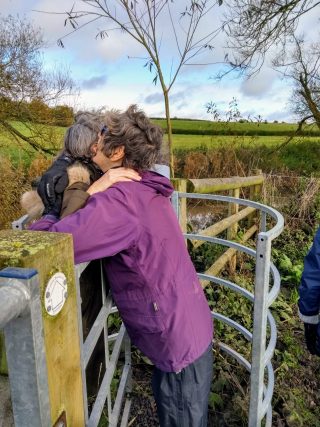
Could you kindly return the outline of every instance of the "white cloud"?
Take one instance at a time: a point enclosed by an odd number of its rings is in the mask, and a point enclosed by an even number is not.
[[[92,44],[95,43],[94,53],[100,58],[109,62],[113,61],[129,56],[133,57],[138,56],[145,56],[143,48],[130,36],[128,34],[120,33],[120,31],[115,31],[113,32],[109,32],[109,35],[102,40],[98,38],[92,40]]]
[[[64,15],[45,14],[31,11],[36,10],[63,12],[71,9],[75,0],[1,0],[2,15],[13,13],[26,14],[35,24],[42,27],[49,47],[45,52],[45,59],[48,66],[60,62],[66,63],[83,88],[80,100],[81,108],[99,107],[105,105],[109,108],[113,107],[123,109],[132,103],[138,103],[149,114],[155,116],[164,116],[164,105],[159,85],[155,87],[152,83],[153,73],[149,75],[139,62],[126,60],[128,54],[132,57],[145,57],[144,49],[129,36],[112,30],[104,40],[94,39],[97,32],[105,28],[103,19],[96,21],[64,39],[65,49],[57,48],[56,40],[70,31],[71,27],[64,27]],[[259,114],[264,118],[289,116],[287,102],[290,91],[284,81],[279,85],[277,76],[274,72],[265,69],[252,79],[245,81],[227,78],[221,82],[209,81],[209,76],[214,74],[217,68],[202,65],[185,67],[171,91],[171,115],[180,117],[209,118],[204,105],[211,100],[216,103],[220,110],[226,110],[233,97],[237,98],[241,111],[255,115]],[[172,58],[176,58],[176,43],[167,18],[161,17],[159,21],[159,39],[161,43],[160,52],[164,59],[164,68],[169,77],[172,62]],[[222,33],[212,43],[215,47],[210,57],[206,54],[194,60],[198,63],[204,63],[223,59],[224,43]],[[218,26],[222,8],[217,7],[213,9],[199,29],[199,38]],[[177,0],[170,4],[174,13],[180,13],[186,0]],[[313,28],[312,33],[317,28],[314,17],[305,21]],[[177,23],[178,38],[182,37],[183,31]],[[80,4],[79,0],[75,4]]]
[[[99,32],[111,28],[107,20],[102,18],[94,21],[74,32],[72,26],[68,23],[64,25],[67,16],[64,12],[70,11],[75,4],[74,10],[86,8],[80,1],[68,0],[56,0],[53,4],[52,0],[33,0],[29,7],[29,15],[36,26],[40,24],[43,29],[44,35],[52,51],[63,56],[67,54],[72,57],[79,63],[89,63],[98,59],[102,62],[110,62],[118,59],[127,54],[135,55],[142,51],[137,43],[129,36],[119,31],[108,31],[108,36],[103,39],[96,37]],[[60,37],[65,47],[64,52],[57,45],[57,41]],[[86,22],[86,18],[79,21],[79,26]]]
[[[275,82],[278,77],[278,73],[277,73],[271,69],[264,68],[257,74],[249,78],[247,78],[242,81],[240,89],[244,96],[255,97],[259,96],[264,95],[271,91]]]

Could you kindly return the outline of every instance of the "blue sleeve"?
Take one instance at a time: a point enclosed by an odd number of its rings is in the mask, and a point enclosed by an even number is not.
[[[299,315],[302,320],[307,323],[318,323],[319,319],[320,303],[320,227],[317,232],[312,246],[304,261],[304,269],[299,290]]]

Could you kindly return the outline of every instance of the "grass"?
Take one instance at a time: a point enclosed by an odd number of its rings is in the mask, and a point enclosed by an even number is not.
[[[173,119],[172,122],[173,134],[194,134],[217,135],[251,135],[280,136],[287,135],[295,131],[297,127],[297,124],[291,123],[265,123],[251,122],[247,123],[233,122],[216,122],[201,120],[187,120]],[[320,135],[319,129],[315,127],[304,127],[305,133],[309,135]],[[166,123],[164,119],[152,119],[153,122],[159,125],[164,129],[166,128]]]
[[[245,146],[249,147],[256,146],[276,147],[285,142],[287,138],[282,136],[255,136],[257,137],[245,136],[219,135],[208,136],[210,135],[177,135],[173,135],[174,150],[180,149],[185,150],[189,150],[204,147],[208,149],[220,148],[224,146],[229,146],[236,147]],[[291,144],[298,144],[306,140],[307,138],[297,137],[292,140]],[[308,137],[307,140],[314,143],[319,142],[320,145],[320,137]]]
[[[173,135],[174,151],[205,150],[220,149],[225,147],[229,147],[234,149],[245,148],[252,149],[257,148],[264,149],[275,148],[283,143],[287,138],[279,136],[263,136],[251,137],[247,136],[217,135],[212,136],[204,135]],[[0,134],[0,155],[11,160],[14,165],[23,164],[28,167],[35,155],[35,152],[23,142],[17,143],[12,143],[7,135]],[[302,153],[300,148],[307,148],[306,145],[310,143],[314,147],[320,146],[320,137],[313,137],[303,138],[299,137],[294,139],[290,144],[291,150],[290,157],[286,160],[294,166],[296,156],[300,158],[303,155],[313,158],[313,153],[309,151]],[[56,139],[61,141],[57,148],[62,148],[62,134],[63,128],[59,128],[60,134]]]
[[[54,133],[52,132],[53,130],[57,140],[62,140],[66,129],[65,127],[55,126],[51,126],[40,124],[36,124],[38,125],[33,124],[33,127],[34,131],[32,132],[27,125],[21,122],[13,121],[10,124],[15,127],[18,131],[26,135],[27,136],[36,135],[36,134],[41,132],[46,131],[46,133]],[[0,142],[8,142],[12,140],[12,136],[1,131],[0,136]],[[49,128],[50,132],[48,130]]]
[[[27,142],[21,140],[17,140],[11,135],[1,129],[0,132],[0,155],[8,159],[16,166],[23,163],[27,168],[35,157],[35,150],[31,148]],[[18,131],[28,137],[32,136],[41,145],[43,140],[48,141],[48,146],[56,147],[57,151],[62,148],[63,138],[66,128],[62,127],[37,124],[32,126],[32,132],[27,126],[20,122],[11,121],[11,125],[15,127]]]
[[[254,140],[249,143],[242,139],[230,142],[226,138],[224,143],[220,140],[219,144],[192,146],[182,146],[174,149],[174,153],[176,160],[175,173],[177,177],[199,178],[218,177],[225,177],[238,174],[242,175],[245,174],[249,175],[253,169],[260,169],[265,173],[282,175],[286,175],[290,172],[302,176],[308,177],[312,176],[316,177],[320,177],[320,165],[319,161],[320,153],[320,138],[305,138],[297,140],[279,149],[275,142],[275,140],[272,144],[271,137],[266,142],[264,137],[258,140]]]
[[[192,150],[201,148],[212,149],[216,149],[227,146],[235,148],[244,147],[262,147],[275,148],[285,142],[286,138],[279,136],[258,136],[254,137],[246,136],[218,135],[208,136],[210,135],[183,135],[173,134],[174,150]],[[15,165],[21,161],[24,163],[29,163],[34,156],[34,151],[28,147],[23,141],[19,144],[13,144],[8,135],[0,134],[0,154],[10,159]],[[295,147],[296,154],[300,155],[303,153],[299,153],[300,147],[304,146],[306,141],[316,146],[319,142],[320,147],[320,137],[295,137],[290,144],[290,145]],[[59,131],[61,134],[56,139],[61,141],[58,147],[62,149],[62,136],[64,129],[60,127]]]
[[[296,137],[285,147],[280,150],[275,150],[286,141],[287,136],[271,135],[274,129],[290,132],[296,125],[284,123],[261,124],[253,123],[215,123],[207,121],[191,120],[173,120],[173,126],[180,126],[187,132],[195,132],[200,129],[219,128],[227,125],[234,130],[245,129],[256,129],[270,132],[270,136],[264,135],[253,136],[243,135],[210,135],[188,134],[173,134],[173,149],[177,157],[187,151],[199,150],[206,154],[206,150],[221,151],[227,155],[224,150],[229,149],[237,154],[240,159],[251,157],[265,171],[279,171],[283,169],[295,170],[301,175],[320,175],[319,159],[320,153],[320,136],[306,137]],[[36,153],[23,141],[15,141],[12,136],[0,131],[0,155],[10,160],[15,167],[22,164],[28,169]],[[57,151],[62,148],[63,135],[65,131],[64,127],[37,125],[35,138],[41,134],[45,134],[45,140],[56,147]],[[11,122],[18,130],[30,137],[30,132],[22,123]],[[164,126],[164,120],[153,120]]]

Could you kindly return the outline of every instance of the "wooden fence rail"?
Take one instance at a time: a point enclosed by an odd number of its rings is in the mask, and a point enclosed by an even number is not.
[[[257,175],[245,177],[240,177],[236,176],[225,178],[214,178],[194,179],[190,179],[186,180],[187,184],[187,191],[196,193],[207,194],[219,192],[229,190],[234,190],[240,188],[260,186],[264,183],[264,176],[261,172]]]
[[[257,170],[255,175],[246,177],[213,178],[197,179],[172,179],[175,190],[182,192],[205,194],[219,193],[227,191],[230,197],[240,198],[240,189],[249,187],[249,196],[250,200],[256,200],[262,197],[262,189],[264,181],[264,176],[260,170]],[[256,208],[249,207],[239,210],[239,203],[229,203],[227,217],[199,232],[198,234],[203,236],[214,237],[227,230],[227,240],[237,240],[240,220],[247,218],[247,223],[248,229],[242,237],[240,243],[244,243],[255,235],[258,230],[257,223],[259,219],[256,214]],[[204,274],[216,275],[229,263],[230,272],[234,272],[236,267],[236,249],[230,248],[223,253]],[[179,207],[180,219],[180,226],[185,234],[187,230],[187,198],[181,198]],[[206,242],[194,239],[192,242],[194,249],[198,248]],[[201,285],[206,286],[209,282],[204,280]]]

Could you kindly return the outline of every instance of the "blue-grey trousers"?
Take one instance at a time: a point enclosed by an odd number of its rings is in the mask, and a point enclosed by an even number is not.
[[[194,362],[183,369],[179,373],[169,372],[164,372],[155,367],[153,372],[152,383],[153,394],[155,398],[160,425],[162,427],[207,427],[208,403],[213,372],[213,360],[212,345],[210,344],[209,348]]]

